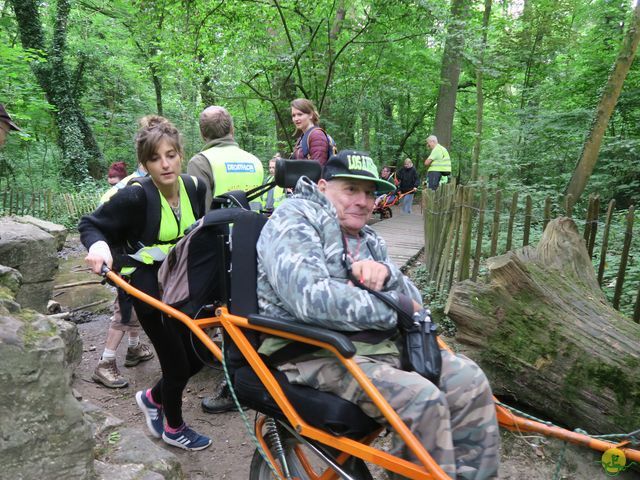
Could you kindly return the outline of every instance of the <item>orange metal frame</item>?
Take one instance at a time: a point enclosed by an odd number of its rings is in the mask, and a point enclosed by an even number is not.
[[[182,322],[196,335],[218,360],[222,361],[222,351],[203,330],[209,327],[222,326],[241,351],[293,428],[302,436],[332,447],[344,453],[338,457],[339,464],[354,456],[411,479],[420,480],[434,479],[441,480],[450,479],[424,448],[353,359],[344,358],[331,345],[294,334],[250,324],[246,318],[231,315],[225,307],[217,308],[215,317],[194,320],[176,309],[142,292],[129,284],[114,272],[107,272],[106,277],[123,290],[168,315]],[[353,376],[383,414],[387,421],[419,460],[421,465],[410,462],[369,445],[378,435],[372,435],[360,442],[344,437],[336,437],[309,425],[302,419],[287,399],[267,366],[241,330],[249,329],[317,346],[333,353]],[[500,405],[496,405],[497,416],[500,426],[512,431],[523,433],[538,433],[603,452],[614,447],[620,448],[630,460],[640,462],[640,451],[623,447],[627,443],[618,444],[601,440],[583,434],[519,417]],[[261,436],[262,422],[257,422],[256,434],[273,464],[278,467]],[[330,468],[315,478],[323,480],[336,478],[335,472]],[[303,467],[310,468],[309,464],[302,458]],[[440,339],[440,345],[444,348],[450,348]]]

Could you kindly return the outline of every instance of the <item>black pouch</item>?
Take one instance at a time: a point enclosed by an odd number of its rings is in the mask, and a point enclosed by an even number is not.
[[[400,354],[401,368],[406,371],[414,371],[438,386],[441,373],[442,359],[439,345],[437,339],[437,326],[431,319],[429,310],[424,310],[413,315],[411,323],[407,321],[406,315],[399,314],[399,325],[402,336]]]
[[[402,336],[400,352],[401,368],[406,371],[414,371],[438,386],[441,373],[442,359],[439,345],[437,339],[437,327],[431,319],[429,309],[424,309],[413,314],[400,306],[392,297],[383,292],[371,290],[354,277],[348,259],[347,239],[343,237],[343,244],[344,248],[342,261],[346,269],[349,280],[355,285],[367,291],[385,303],[398,313],[398,327]]]

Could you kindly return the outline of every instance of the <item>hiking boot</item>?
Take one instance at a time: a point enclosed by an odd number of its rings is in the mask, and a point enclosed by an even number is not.
[[[141,362],[147,361],[154,357],[154,353],[149,346],[141,342],[140,341],[136,347],[128,347],[127,352],[125,359],[124,366],[127,367],[132,367],[137,365]]]
[[[145,416],[147,426],[151,435],[157,438],[161,438],[164,429],[163,420],[163,414],[162,409],[153,404],[147,397],[146,391],[142,390],[137,392],[135,396],[138,406]]]
[[[115,359],[109,360],[100,360],[91,378],[97,383],[100,383],[109,388],[122,388],[128,386],[128,380],[121,375],[117,367]]]
[[[225,381],[219,392],[214,396],[210,397],[206,397],[202,400],[201,405],[203,412],[212,414],[221,413],[234,410],[236,406],[226,382]]]
[[[195,451],[202,450],[208,447],[212,442],[210,438],[199,434],[186,425],[176,433],[170,433],[165,430],[162,434],[162,438],[164,442],[170,445],[187,450]]]

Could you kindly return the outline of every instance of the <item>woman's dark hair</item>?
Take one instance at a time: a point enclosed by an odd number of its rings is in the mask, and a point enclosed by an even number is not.
[[[290,106],[296,109],[312,116],[311,119],[314,125],[318,125],[320,117],[317,111],[315,106],[312,101],[304,98],[293,99]]]
[[[176,127],[167,119],[161,116],[155,115],[147,115],[139,120],[140,128],[135,137],[135,143],[137,158],[139,163],[144,166],[154,155],[161,140],[167,140],[174,148],[182,159],[183,155],[183,149],[182,136]]]

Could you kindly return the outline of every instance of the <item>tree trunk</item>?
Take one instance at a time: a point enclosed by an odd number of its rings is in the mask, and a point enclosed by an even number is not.
[[[470,348],[470,356],[477,360],[490,379],[496,395],[509,397],[548,419],[574,428],[581,427],[592,433],[628,432],[639,428],[640,408],[640,380],[637,375],[640,364],[640,326],[610,307],[600,289],[582,237],[573,221],[568,218],[559,218],[549,223],[537,248],[527,247],[488,260],[488,282],[465,281],[453,286],[445,309],[458,327],[458,341]]]
[[[483,108],[484,104],[483,87],[483,78],[484,58],[487,42],[487,35],[492,5],[492,0],[485,0],[483,17],[481,50],[479,60],[476,69],[476,98],[477,102],[476,119],[475,138],[472,153],[472,169],[471,180],[476,181],[478,177],[479,161],[481,146],[483,123]]]
[[[32,69],[40,86],[46,94],[47,101],[56,108],[54,117],[58,130],[58,144],[61,150],[64,166],[61,174],[64,178],[77,182],[84,180],[88,174],[98,179],[102,174],[102,155],[91,129],[80,107],[73,84],[72,78],[65,60],[67,22],[70,10],[70,0],[58,0],[55,25],[50,48],[46,48],[38,4],[35,0],[11,0],[18,24],[22,47],[47,52],[46,61],[32,63]]]
[[[470,9],[469,0],[452,0],[451,11],[451,19],[447,28],[447,36],[443,53],[437,106],[434,124],[434,132],[440,144],[449,150],[451,143],[453,123],[460,72],[460,68],[464,43],[464,37],[466,26],[466,17]]]
[[[626,35],[623,40],[621,48],[601,97],[589,132],[586,139],[580,156],[572,177],[566,190],[566,194],[571,194],[576,202],[583,192],[596,164],[601,144],[607,125],[615,107],[626,77],[634,59],[640,37],[640,2],[634,9],[632,18]]]

